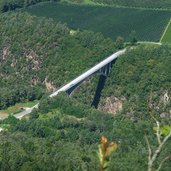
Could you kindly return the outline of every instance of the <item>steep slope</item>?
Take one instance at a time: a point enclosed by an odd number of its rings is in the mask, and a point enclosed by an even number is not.
[[[12,117],[0,122],[1,125],[4,124],[8,126],[8,131],[0,133],[0,156],[4,156],[0,158],[0,169],[5,170],[17,170],[21,171],[26,170],[30,170],[34,171],[41,170],[45,171],[52,170],[56,170],[61,171],[65,170],[70,171],[78,171],[82,170],[87,171],[91,171],[100,170],[100,164],[97,153],[100,142],[101,136],[104,135],[108,137],[109,142],[114,141],[119,145],[117,151],[111,156],[108,170],[113,171],[113,170],[122,171],[130,171],[134,170],[143,171],[147,170],[147,162],[148,150],[144,138],[144,128],[148,133],[149,141],[152,142],[154,149],[156,146],[155,136],[152,128],[155,126],[149,116],[136,122],[130,120],[122,115],[114,116],[91,109],[64,95],[61,95],[52,99],[44,99],[40,104],[40,109],[32,113],[29,119],[25,119],[18,121]],[[166,154],[170,154],[171,144],[169,140],[162,152],[157,160],[157,165]],[[171,164],[168,160],[163,166],[161,171],[170,171]]]
[[[155,131],[155,125],[149,114],[154,116],[160,120],[161,124],[168,126],[170,119],[170,110],[171,106],[170,95],[171,80],[170,76],[171,60],[171,48],[166,46],[141,45],[130,49],[127,53],[117,60],[113,66],[112,70],[106,80],[99,107],[103,112],[90,108],[91,101],[89,100],[94,96],[96,84],[98,77],[93,78],[84,83],[81,87],[77,89],[72,99],[63,94],[53,99],[43,98],[40,104],[39,110],[33,111],[29,117],[20,121],[11,116],[5,120],[0,122],[0,126],[8,130],[0,133],[0,170],[6,170],[11,171],[16,170],[23,171],[25,170],[40,171],[57,170],[78,171],[82,170],[89,171],[94,171],[100,169],[97,153],[101,137],[104,135],[108,137],[109,142],[116,141],[119,146],[117,151],[110,157],[109,170],[126,171],[133,171],[131,170],[143,171],[147,170],[148,149],[144,137],[145,131],[154,150],[157,145],[154,129]],[[109,39],[105,39],[99,34],[95,34],[91,32],[71,32],[66,26],[59,23],[55,24],[52,20],[48,20],[31,16],[26,13],[8,13],[0,16],[0,22],[4,24],[0,29],[1,36],[0,43],[1,54],[0,59],[0,85],[1,109],[18,101],[31,100],[41,97],[46,92],[67,82],[105,57],[114,51],[115,47],[114,42]],[[158,157],[154,167],[157,168],[162,159],[170,153],[171,144],[169,139],[167,143]],[[171,163],[167,160],[160,171],[170,171]],[[84,95],[89,93],[89,97]]]
[[[116,104],[120,105],[123,109],[123,113],[129,117],[138,118],[144,117],[149,114],[149,111],[153,111],[157,115],[161,114],[166,115],[171,115],[170,111],[171,105],[171,77],[170,79],[171,71],[171,51],[170,47],[164,46],[159,47],[155,46],[143,45],[133,50],[132,50],[118,59],[112,69],[111,73],[107,79],[105,87],[103,92],[102,99],[100,106],[105,111],[110,111],[112,114],[112,108],[116,108]]]
[[[56,24],[53,20],[49,20],[41,18],[34,17],[26,13],[7,13],[0,16],[0,22],[4,24],[0,29],[1,36],[0,43],[0,86],[1,84],[0,93],[0,109],[4,108],[19,101],[39,99],[43,93],[51,91],[61,86],[92,66],[105,57],[115,51],[115,44],[109,39],[104,39],[101,34],[96,34],[87,31],[83,32],[77,32],[73,35],[66,26],[59,23]]]
[[[82,30],[86,29],[91,30],[95,32],[101,32],[105,37],[109,37],[115,40],[119,36],[123,36],[128,42],[130,38],[130,34],[133,30],[136,31],[136,35],[138,40],[143,41],[159,41],[162,34],[171,16],[171,11],[152,10],[142,9],[122,8],[106,6],[96,6],[72,4],[52,3],[41,3],[30,7],[23,10],[40,17],[44,17],[51,18],[58,22],[59,21],[67,23],[69,27],[75,30],[79,29]]]
[[[171,9],[171,0],[142,0],[144,1],[140,0],[91,0],[94,2],[103,3],[101,4],[115,5],[122,6],[135,7],[150,8],[158,8]]]
[[[5,12],[14,10],[18,8],[21,8],[36,4],[40,2],[51,1],[49,0],[28,0],[30,1],[26,0],[0,0],[0,10],[1,12]],[[55,1],[57,0],[52,0]]]

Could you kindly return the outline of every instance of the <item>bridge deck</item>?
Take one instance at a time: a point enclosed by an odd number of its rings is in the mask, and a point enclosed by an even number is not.
[[[75,79],[65,85],[50,95],[50,97],[54,97],[55,96],[60,92],[65,91],[65,92],[76,85],[83,81],[87,78],[91,76],[91,75],[95,73],[99,70],[113,61],[118,57],[123,54],[125,53],[126,49],[122,49],[124,50],[121,50],[113,54],[104,60],[93,67],[79,76]]]

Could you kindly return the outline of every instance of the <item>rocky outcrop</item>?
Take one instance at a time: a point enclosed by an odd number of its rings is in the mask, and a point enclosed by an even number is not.
[[[162,112],[160,115],[161,118],[171,118],[171,109],[168,113],[166,112]]]
[[[4,47],[2,53],[2,59],[5,60],[8,56],[10,53],[10,45],[8,45]]]
[[[11,67],[15,68],[14,67],[16,66],[17,62],[17,60],[15,59],[13,59],[11,65]]]
[[[47,76],[44,81],[44,83],[48,92],[53,92],[55,89],[54,85],[53,87],[53,82],[49,81],[48,80]]]
[[[157,94],[157,92],[151,92],[148,99],[148,105],[149,111],[156,111],[160,113],[160,117],[163,118],[171,118],[171,111],[168,106],[170,103],[170,99],[171,99],[170,95],[168,91],[164,91],[161,95]]]
[[[166,106],[170,101],[170,96],[168,92],[169,91],[165,91],[163,94],[159,95],[158,96],[157,92],[151,92],[148,99],[148,108],[151,110],[157,109],[158,110]],[[158,100],[153,100],[156,99]]]
[[[163,106],[167,105],[168,101],[169,103],[170,98],[168,92],[166,91],[162,96],[161,94],[159,105],[165,105]]]
[[[30,82],[32,86],[37,85],[37,84],[39,81],[39,79],[35,76],[33,76],[30,81]]]
[[[30,51],[26,53],[26,55],[27,61],[31,61],[32,65],[32,70],[36,70],[36,71],[40,69],[40,66],[41,62],[37,59],[39,59],[38,55],[32,50],[30,50]]]
[[[114,115],[121,111],[122,111],[123,107],[123,104],[126,99],[125,98],[125,97],[120,98],[113,96],[109,97],[107,97],[102,104],[100,104],[98,109],[102,111],[114,114]]]

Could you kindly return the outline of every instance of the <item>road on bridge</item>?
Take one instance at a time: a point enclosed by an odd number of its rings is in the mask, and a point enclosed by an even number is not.
[[[65,91],[65,92],[71,88],[72,87],[76,85],[81,82],[83,82],[86,78],[90,77],[93,73],[95,73],[102,68],[113,61],[114,60],[125,53],[126,49],[122,49],[124,50],[120,50],[108,57],[93,67],[91,68],[90,69],[79,76],[77,77],[73,80],[67,84],[63,86],[59,89],[51,94],[49,97],[53,97],[57,95],[60,92]],[[25,116],[32,112],[33,109],[38,108],[39,104],[39,103],[34,106],[19,113],[14,116],[19,119],[20,119]]]

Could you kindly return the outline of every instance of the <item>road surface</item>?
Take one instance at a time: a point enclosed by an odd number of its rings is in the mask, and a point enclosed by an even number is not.
[[[15,115],[14,116],[18,119],[20,119],[28,114],[29,114],[33,111],[31,110],[38,108],[39,103],[37,104],[36,105],[21,112]]]

